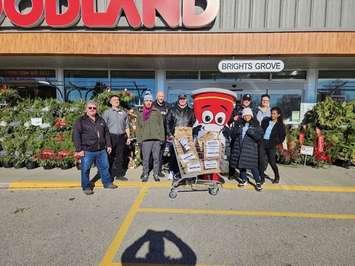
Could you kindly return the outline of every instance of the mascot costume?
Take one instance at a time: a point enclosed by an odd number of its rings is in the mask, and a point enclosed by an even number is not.
[[[222,150],[220,158],[220,163],[219,167],[221,173],[227,173],[229,169],[230,141],[230,131],[227,124],[231,117],[236,101],[236,97],[233,92],[225,89],[215,88],[206,88],[204,89],[199,89],[192,92],[192,96],[194,103],[194,110],[196,121],[193,131],[194,137],[198,139],[202,138],[207,134],[214,134],[220,142],[222,146]],[[211,179],[214,181],[220,181],[220,176],[216,173],[206,177]]]

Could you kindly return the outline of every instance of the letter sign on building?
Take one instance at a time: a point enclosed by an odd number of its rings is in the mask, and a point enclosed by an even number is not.
[[[135,29],[142,28],[146,28],[151,29],[157,27],[156,23],[157,19],[156,14],[158,13],[166,26],[173,29],[181,27],[188,29],[194,29],[203,28],[211,24],[215,19],[219,12],[220,0],[205,0],[205,8],[201,12],[197,12],[196,0],[142,0],[141,10],[139,10],[135,0],[108,0],[106,11],[97,11],[96,0],[67,0],[67,7],[61,12],[58,11],[58,0],[31,0],[32,7],[27,11],[22,13],[19,9],[20,3],[26,0],[0,0],[0,31],[2,23],[4,25],[4,18],[16,27],[27,29],[45,26],[52,28],[66,29],[77,25],[81,17],[84,27],[95,29],[96,28],[102,28],[111,29],[118,28],[118,24],[121,17],[125,16],[129,26]]]
[[[220,72],[225,73],[253,73],[260,72],[258,73],[269,72],[281,72],[284,68],[285,66],[283,61],[279,60],[224,60],[219,63],[218,68]]]
[[[46,3],[45,10],[46,18],[45,20],[48,26],[54,28],[66,28],[71,27],[78,23],[80,19],[80,0],[67,0],[68,6],[67,10],[64,13],[60,14],[57,13],[57,0],[47,0]]]

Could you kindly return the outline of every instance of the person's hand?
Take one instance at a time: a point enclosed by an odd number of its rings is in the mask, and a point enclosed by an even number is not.
[[[112,148],[111,147],[107,147],[107,152],[109,155],[112,151]]]
[[[127,138],[126,143],[126,145],[130,145],[131,143],[131,139],[129,138]]]
[[[75,152],[74,155],[76,157],[84,157],[85,155],[84,151],[79,151],[81,152]]]
[[[239,118],[239,117],[237,114],[236,117],[235,115],[233,119],[235,120],[233,121],[237,121]]]

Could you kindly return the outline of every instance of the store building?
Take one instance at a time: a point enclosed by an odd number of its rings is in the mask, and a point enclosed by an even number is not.
[[[355,0],[349,0],[141,0],[0,0],[0,83],[18,88],[25,95],[38,95],[69,100],[87,99],[96,91],[110,86],[114,90],[128,89],[137,95],[136,104],[144,90],[164,90],[170,102],[174,101],[179,93],[190,94],[193,89],[207,87],[220,87],[235,91],[239,97],[245,93],[251,93],[258,103],[261,94],[270,93],[273,105],[280,105],[286,113],[286,118],[291,122],[297,122],[304,111],[326,95],[345,100],[355,100]],[[249,60],[257,59],[282,60],[286,66],[282,72],[270,73],[221,73],[218,69],[219,61],[228,59]]]

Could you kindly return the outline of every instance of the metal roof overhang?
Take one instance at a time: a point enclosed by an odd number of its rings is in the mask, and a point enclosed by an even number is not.
[[[39,69],[53,69],[57,68],[72,69],[109,69],[156,70],[160,69],[165,70],[216,70],[220,60],[234,58],[230,56],[169,56],[122,56],[110,57],[104,56],[100,57],[90,56],[36,56],[24,56],[16,55],[8,56],[0,56],[0,69],[12,69],[10,68],[25,69],[32,68]],[[239,56],[234,59],[278,59],[285,61],[286,69],[355,69],[355,56],[337,56],[327,57],[305,56],[274,56],[268,57],[246,56]]]

